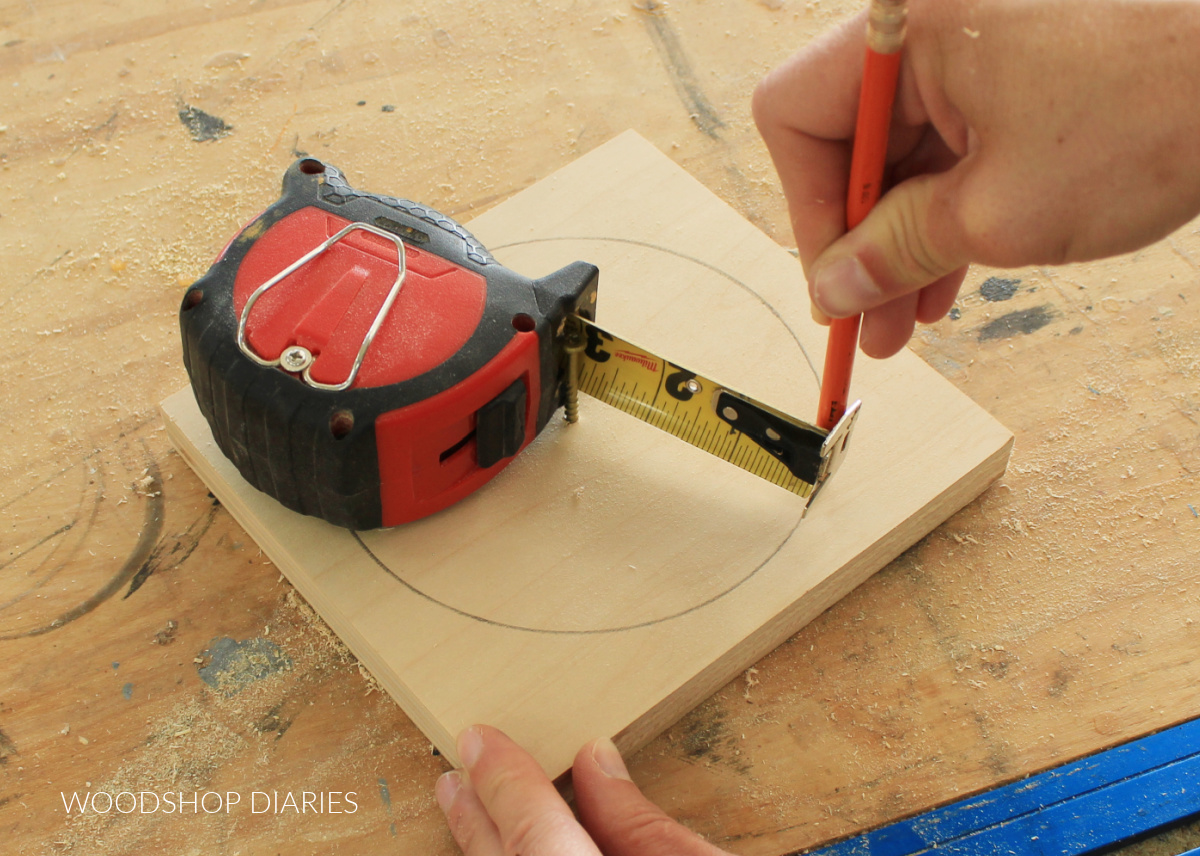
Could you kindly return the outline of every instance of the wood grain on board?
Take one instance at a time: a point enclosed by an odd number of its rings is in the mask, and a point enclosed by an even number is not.
[[[845,463],[802,521],[803,501],[593,400],[585,399],[580,424],[555,423],[494,482],[443,514],[389,530],[351,533],[287,510],[247,485],[216,448],[188,389],[169,399],[164,408],[172,441],[256,541],[447,757],[455,759],[454,735],[475,721],[497,725],[530,750],[552,776],[566,772],[579,746],[594,736],[613,736],[624,751],[634,751],[977,495],[1002,474],[1012,443],[1008,431],[911,354],[862,366],[854,389],[866,402]],[[812,323],[797,295],[798,262],[638,136],[628,132],[491,210],[468,226],[511,267],[535,278],[581,257],[601,267],[598,322],[646,347],[791,413],[814,413],[825,330]]]

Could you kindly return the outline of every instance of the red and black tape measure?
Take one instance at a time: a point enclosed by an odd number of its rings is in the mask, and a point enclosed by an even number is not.
[[[832,431],[803,422],[617,337],[595,325],[598,268],[579,261],[541,279],[529,279],[500,265],[462,225],[418,203],[354,190],[334,167],[305,158],[286,170],[281,198],[233,239],[210,270],[187,290],[181,308],[184,359],[197,400],[219,446],[248,482],[290,508],[353,529],[394,526],[440,511],[487,483],[535,438],[561,405],[574,420],[580,390],[810,501],[841,461],[859,409],[856,403]]]
[[[484,247],[457,222],[417,203],[354,190],[334,167],[306,158],[286,170],[281,198],[231,241],[212,268],[185,292],[181,312],[184,360],[199,404],[219,446],[248,482],[293,509],[356,530],[396,525],[431,514],[463,498],[499,473],[539,433],[562,402],[566,362],[561,332],[568,315],[593,319],[598,275],[596,266],[577,262],[541,279],[528,279],[496,263]]]

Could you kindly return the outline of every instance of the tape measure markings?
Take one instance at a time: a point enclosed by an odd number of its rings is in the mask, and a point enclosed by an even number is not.
[[[580,390],[652,426],[802,497],[808,497],[814,488],[812,484],[796,475],[772,452],[731,424],[732,417],[723,418],[717,412],[717,397],[728,392],[748,407],[778,413],[719,384],[617,337],[583,319],[586,344],[582,354],[579,382]]]

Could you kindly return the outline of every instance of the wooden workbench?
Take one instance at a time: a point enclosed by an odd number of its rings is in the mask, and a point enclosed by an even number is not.
[[[21,853],[453,853],[431,790],[445,762],[295,594],[166,442],[155,404],[185,383],[175,318],[179,298],[236,229],[275,198],[282,169],[302,152],[341,166],[357,186],[415,198],[464,220],[632,126],[781,243],[792,243],[772,168],[748,114],[749,92],[767,69],[858,4],[836,0],[709,0],[652,7],[594,0],[529,4],[290,0],[97,3],[9,0],[0,6],[1,324],[6,344],[0,368],[0,837]],[[918,333],[912,348],[1017,434],[1016,450],[1005,480],[631,759],[633,778],[672,815],[736,854],[777,854],[814,846],[1188,719],[1200,713],[1199,547],[1200,535],[1200,233],[1194,224],[1133,257],[1054,270],[974,271],[951,318]],[[90,792],[237,792],[245,802],[230,811],[67,816],[61,795]],[[252,793],[355,793],[340,813],[247,810]]]

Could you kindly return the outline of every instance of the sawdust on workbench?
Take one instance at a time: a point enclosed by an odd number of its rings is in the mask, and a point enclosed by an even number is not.
[[[13,485],[40,470],[25,454],[55,462],[65,454],[92,449],[91,424],[122,430],[115,412],[146,416],[157,399],[183,383],[174,318],[178,297],[234,231],[273,199],[281,169],[303,149],[346,167],[356,185],[413,196],[451,213],[478,211],[626,125],[620,104],[654,96],[642,88],[605,96],[603,57],[641,71],[650,48],[628,53],[608,38],[663,3],[640,2],[569,17],[538,13],[526,30],[515,29],[494,4],[409,4],[363,47],[326,28],[356,4],[342,4],[315,23],[253,26],[193,33],[204,49],[193,58],[158,39],[110,49],[135,54],[103,72],[138,85],[89,109],[48,97],[40,140],[6,116],[5,165],[16,176],[30,148],[51,167],[52,182],[12,182],[12,204],[3,212],[11,234],[22,207],[49,211],[65,236],[52,255],[35,260],[16,237],[4,242],[21,281],[55,280],[35,300],[14,296],[6,311],[16,330],[26,325],[37,346],[14,360],[14,372],[56,385],[57,402],[10,401],[30,438],[19,453],[0,451],[0,478]],[[1195,575],[1163,535],[1185,524],[1196,491],[1170,474],[1171,465],[1197,468],[1175,431],[1126,431],[1120,423],[1147,414],[1195,413],[1197,330],[1167,323],[1157,346],[1177,385],[1156,397],[1122,365],[1135,354],[1098,350],[1092,364],[1076,366],[1080,381],[1094,391],[1064,402],[1044,433],[1028,429],[1003,485],[907,555],[862,597],[900,595],[926,607],[911,625],[894,627],[873,650],[859,643],[872,620],[861,597],[831,611],[823,625],[845,627],[844,650],[810,653],[821,669],[798,681],[769,663],[723,692],[724,731],[703,715],[672,730],[671,747],[707,769],[763,772],[735,787],[751,789],[753,809],[797,821],[805,808],[769,775],[771,764],[810,761],[812,740],[853,747],[838,756],[840,782],[868,785],[838,804],[871,807],[883,776],[908,763],[933,765],[922,786],[935,795],[942,752],[936,729],[913,730],[901,714],[908,698],[884,698],[883,689],[912,674],[911,695],[920,696],[920,673],[948,658],[984,719],[1032,720],[1024,708],[1001,696],[1006,681],[1039,688],[1023,643],[1086,610],[1104,610],[1125,599],[1192,599],[1181,587]],[[244,724],[271,710],[264,693],[324,663],[356,668],[328,650],[340,644],[318,620],[271,619],[271,634],[294,660],[294,672],[271,676],[238,696],[195,698],[148,724],[147,745],[112,779],[148,785],[178,766],[180,781],[197,781],[271,738]],[[737,169],[683,122],[671,154],[686,163],[713,162],[703,180],[735,199]],[[180,98],[220,113],[235,108],[234,133],[219,141],[195,144],[178,125]],[[804,40],[795,16],[806,13],[809,32],[844,14],[846,3],[756,1],[751,7],[791,11],[789,40]],[[795,746],[748,747],[739,726],[784,710]],[[142,170],[163,163],[140,188],[109,196],[101,183],[79,184],[100,163],[114,177]],[[777,235],[788,231],[769,163],[758,151],[757,195],[779,210]],[[92,841],[82,826],[67,830],[76,852],[121,853],[111,828]],[[1128,583],[1116,576],[1108,543],[1131,544],[1128,561],[1154,565]],[[1120,445],[1133,441],[1156,451],[1149,471],[1122,472]],[[583,27],[595,40],[574,39],[568,60],[552,60],[558,39],[537,34]],[[1036,373],[1037,360],[1019,349],[1012,362],[1013,390]],[[471,61],[485,32],[505,56],[488,67]],[[1119,323],[1127,304],[1114,294],[1095,300],[1110,322]],[[438,93],[437,105],[406,116],[416,99],[396,90]],[[350,105],[366,99],[373,118],[406,120],[374,129]],[[1043,580],[1013,581],[1004,568],[1045,567]],[[217,852],[214,834],[197,829],[196,852]],[[439,140],[436,174],[425,167],[428,137]],[[555,80],[531,97],[522,80]],[[219,159],[197,157],[198,146],[221,146]],[[197,162],[223,162],[221,172],[199,173]],[[931,623],[940,648],[921,649]],[[446,18],[456,14],[479,25],[458,28]],[[1056,522],[1072,514],[1078,525],[1066,533]],[[739,130],[724,103],[728,139]],[[1142,631],[1136,620],[1125,618],[1131,641]],[[655,794],[667,805],[681,796],[672,790]],[[79,367],[79,341],[87,342],[87,365]],[[807,807],[821,817],[835,810],[832,805]],[[999,743],[996,760],[1018,749]],[[897,584],[911,577],[916,595]],[[447,55],[458,73],[445,75]]]
[[[1194,651],[1200,629],[1200,589],[1194,549],[1200,534],[1200,301],[1195,301],[1196,269],[1167,260],[1159,281],[1124,283],[1128,261],[1095,263],[1086,274],[1071,268],[1055,276],[1105,286],[1062,284],[1063,298],[1040,272],[1024,272],[1010,304],[998,306],[965,291],[961,313],[916,340],[921,354],[1017,432],[1017,447],[1002,481],[696,710],[633,759],[632,770],[651,798],[718,844],[755,849],[747,835],[769,817],[795,833],[786,846],[802,848],[946,801],[949,782],[960,797],[1192,716],[1195,701],[1178,681],[1185,667],[1159,655],[1160,672],[1138,671],[1150,651]],[[967,348],[962,343],[1000,315],[1050,301],[1052,321],[1042,330]],[[741,795],[718,809],[688,793],[698,776]],[[1046,336],[1070,337],[1047,363]],[[1054,397],[1027,391],[1042,378],[1053,381]],[[1153,697],[1128,691],[1133,680],[1156,687]],[[786,723],[784,729],[756,726],[771,721]]]
[[[271,744],[280,738],[288,723],[281,720],[280,707],[286,704],[300,705],[307,692],[336,671],[359,673],[369,681],[365,694],[379,687],[341,641],[289,585],[262,633],[288,655],[290,667],[250,681],[232,679],[199,693],[149,721],[141,746],[105,780],[85,783],[88,791],[112,793],[220,792],[235,789],[247,800],[249,787],[240,782],[229,783],[227,767],[271,779]],[[172,841],[181,840],[177,824],[187,826],[183,836],[197,855],[215,852],[227,843],[239,822],[237,812],[194,818],[185,815],[115,813],[74,815],[45,848],[24,846],[21,853],[85,853],[106,856],[136,852],[168,832]],[[345,755],[313,763],[304,780],[321,781],[334,774],[356,773],[361,780],[373,783],[377,777],[370,753],[350,749],[395,743],[395,736],[367,718],[347,737]],[[344,835],[369,832],[379,821],[365,812],[339,828]],[[428,810],[431,794],[399,810]],[[269,817],[254,819],[255,823],[283,822]],[[254,669],[256,663],[246,662],[245,668]],[[193,665],[204,667],[202,657]]]

